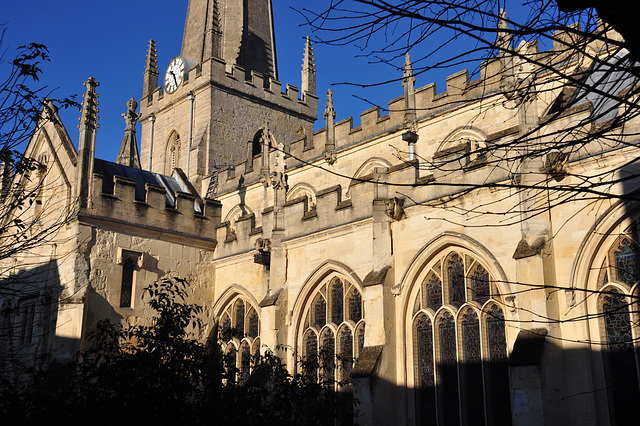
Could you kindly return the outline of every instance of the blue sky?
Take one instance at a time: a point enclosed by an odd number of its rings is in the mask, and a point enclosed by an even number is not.
[[[80,95],[85,91],[82,83],[92,76],[99,82],[100,119],[96,145],[97,157],[114,161],[124,135],[125,123],[122,117],[127,100],[133,96],[137,100],[141,97],[143,72],[148,42],[152,37],[157,43],[159,69],[163,70],[174,56],[179,56],[188,0],[127,1],[121,0],[99,1],[61,0],[57,1],[21,0],[6,4],[0,21],[6,30],[2,46],[6,61],[15,56],[15,50],[19,45],[34,42],[47,44],[52,61],[44,65],[41,83],[54,92],[53,97],[64,97],[74,93]],[[385,64],[370,64],[364,58],[354,58],[359,52],[357,48],[316,45],[314,49],[316,64],[320,105],[324,105],[326,91],[330,86],[334,94],[337,121],[353,115],[355,125],[359,124],[359,114],[372,106],[369,101],[386,107],[389,100],[402,94],[402,88],[399,82],[367,89],[334,84],[346,81],[357,83],[377,81],[400,77],[402,73]],[[304,23],[304,18],[291,8],[317,7],[323,2],[306,0],[274,0],[279,76],[284,88],[288,83],[299,87],[304,39],[311,31]],[[63,113],[62,119],[73,141],[77,144],[77,128],[79,113],[74,110]],[[316,128],[324,127],[321,110]],[[437,80],[439,88],[444,88],[444,74]],[[419,79],[418,86],[430,83]]]

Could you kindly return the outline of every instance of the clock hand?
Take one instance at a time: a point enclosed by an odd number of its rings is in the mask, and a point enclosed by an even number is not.
[[[173,77],[176,87],[178,86],[178,84],[176,76],[174,72],[172,71],[170,71],[170,72]]]

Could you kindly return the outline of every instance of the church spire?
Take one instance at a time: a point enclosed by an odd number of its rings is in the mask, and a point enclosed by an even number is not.
[[[157,63],[157,57],[155,40],[151,39],[149,43],[145,67],[144,74],[143,93],[143,97],[145,97],[150,93],[154,91],[158,86],[158,75],[159,75]]]
[[[126,124],[125,135],[118,155],[116,161],[116,163],[131,167],[140,169],[141,168],[139,155],[137,147],[135,125],[141,115],[135,112],[138,105],[133,96],[127,103],[128,112],[121,115],[125,118]]]
[[[315,63],[313,53],[313,49],[311,41],[309,36],[307,36],[305,45],[304,54],[303,64],[302,69],[302,83],[301,88],[303,95],[306,93],[313,95],[317,94],[316,93],[316,76]]]
[[[197,63],[201,63],[216,56],[231,65],[238,65],[244,68],[248,77],[253,70],[267,77],[278,78],[272,8],[272,0],[189,0],[188,9],[183,39],[181,56]]]

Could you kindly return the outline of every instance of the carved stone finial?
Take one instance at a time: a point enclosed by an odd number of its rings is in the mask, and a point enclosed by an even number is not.
[[[141,168],[141,166],[137,144],[135,126],[141,114],[137,113],[136,112],[138,105],[133,96],[127,103],[127,112],[122,115],[126,122],[126,127],[122,145],[116,160],[116,163],[135,168]]]
[[[74,196],[78,203],[78,207],[82,209],[88,206],[89,202],[89,190],[93,173],[96,133],[98,126],[98,105],[96,89],[99,85],[92,76],[84,84],[87,88],[82,105],[82,110],[79,127],[78,157],[74,180]]]
[[[82,113],[80,118],[81,124],[77,127],[81,128],[82,125],[90,126],[94,129],[99,127],[97,123],[99,110],[96,106],[100,104],[97,100],[99,95],[96,93],[96,89],[100,84],[92,76],[83,84],[88,88],[83,96]]]
[[[503,55],[510,50],[513,39],[513,35],[510,33],[508,24],[506,18],[506,12],[504,9],[500,9],[498,24],[498,32],[496,42],[496,46],[499,55]]]
[[[309,36],[307,36],[305,45],[303,62],[302,67],[302,82],[301,89],[303,94],[306,93],[314,95],[316,94],[316,74],[314,57],[312,44]]]
[[[158,85],[158,75],[159,75],[157,63],[157,57],[155,40],[151,39],[149,43],[144,73],[143,96],[144,97],[155,90]]]
[[[333,104],[332,93],[330,89],[327,92],[327,99],[324,113],[324,117],[326,122],[325,143],[325,148],[323,152],[324,159],[331,165],[334,164],[337,158],[335,151],[335,124],[334,120],[336,115]]]
[[[158,73],[156,43],[152,38],[149,42],[147,55],[145,67],[145,71]]]
[[[405,59],[403,74],[402,84],[404,87],[404,128],[409,132],[414,134],[417,133],[417,122],[416,124],[417,117],[416,110],[415,87],[415,79],[409,53],[407,53]]]

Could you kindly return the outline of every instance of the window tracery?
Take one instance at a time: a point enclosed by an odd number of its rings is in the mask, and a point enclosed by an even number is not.
[[[445,425],[474,424],[509,424],[511,420],[505,323],[501,300],[496,288],[494,279],[486,268],[473,256],[460,249],[451,248],[442,252],[428,267],[414,301],[412,330],[413,336],[413,368],[416,393],[416,415],[419,424],[441,424]]]
[[[636,352],[634,335],[638,336],[637,323],[637,302],[633,303],[636,299],[638,275],[638,257],[640,250],[631,233],[627,232],[616,239],[608,250],[598,278],[599,297],[598,306],[598,314],[603,344],[603,355],[606,385],[612,423],[635,417],[634,408],[640,398],[640,390],[637,364],[640,360]]]
[[[354,362],[364,346],[364,332],[363,305],[361,292],[356,286],[340,276],[334,274],[323,282],[312,297],[303,323],[305,328],[302,333],[301,352],[307,363],[313,365],[313,360],[317,359],[318,371],[312,370],[311,374],[318,374],[320,379],[325,386],[333,388],[338,386],[344,389],[349,389],[349,377],[353,368]]]
[[[228,380],[238,380],[243,384],[248,379],[253,367],[253,360],[259,353],[259,317],[256,309],[249,301],[241,297],[236,297],[223,312],[218,321],[219,325],[218,339],[225,357],[225,366],[227,370]]]

